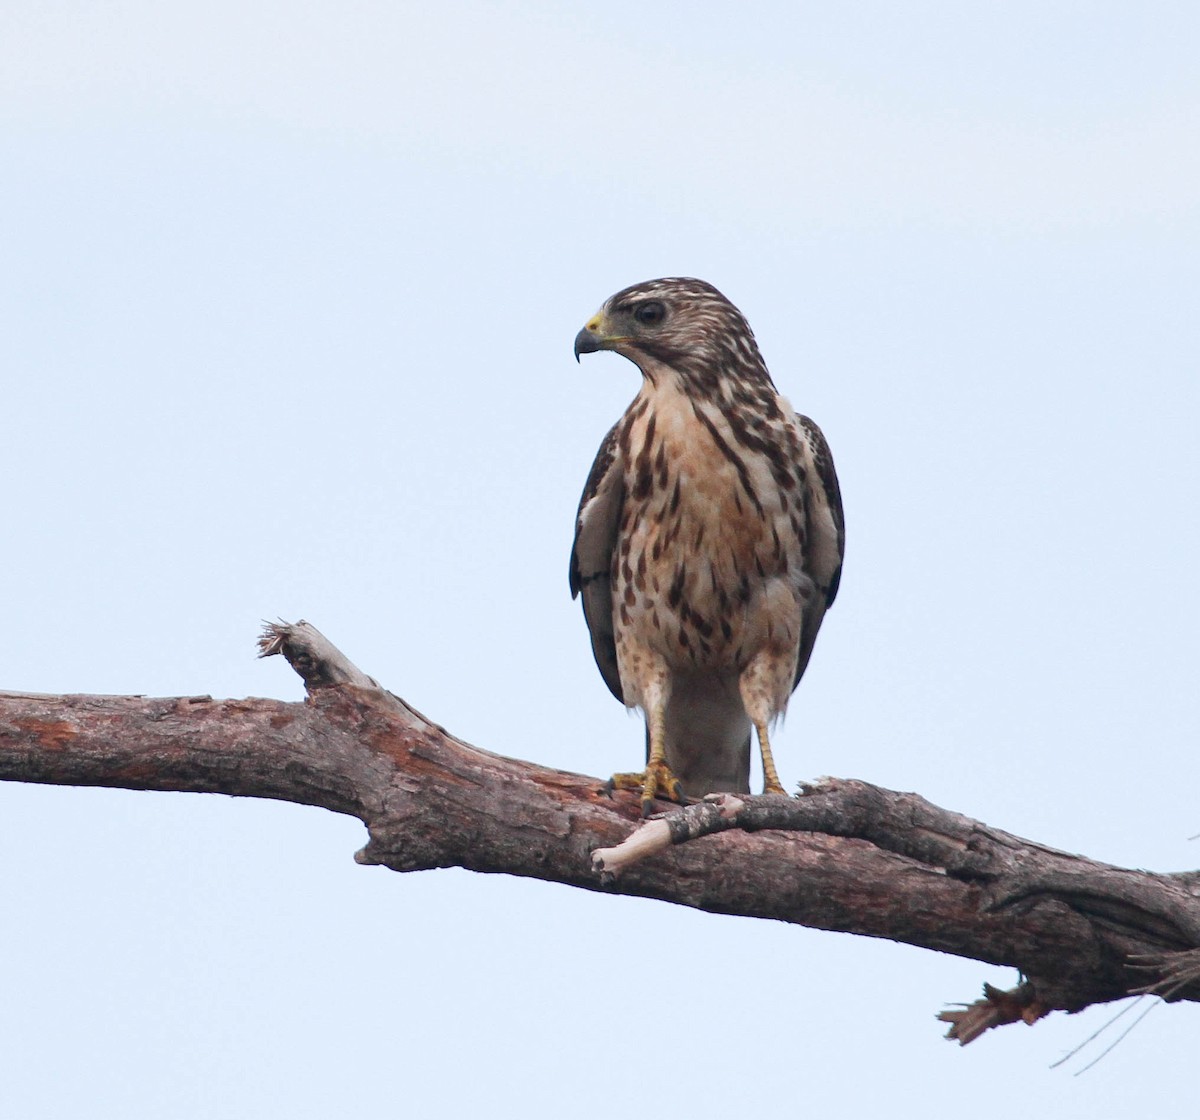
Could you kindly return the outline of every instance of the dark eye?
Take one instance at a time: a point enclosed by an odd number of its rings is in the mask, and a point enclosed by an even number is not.
[[[643,325],[655,325],[659,323],[665,318],[666,310],[664,304],[658,301],[646,301],[638,305],[634,311],[634,318]]]

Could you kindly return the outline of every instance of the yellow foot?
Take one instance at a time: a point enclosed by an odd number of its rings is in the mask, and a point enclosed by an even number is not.
[[[787,796],[786,791],[779,782],[767,782],[764,786],[764,794],[777,794]]]
[[[641,790],[642,817],[647,818],[654,812],[653,802],[657,797],[683,804],[688,804],[680,782],[675,776],[664,761],[648,763],[646,771],[635,773],[615,773],[606,784],[605,788],[609,790]]]

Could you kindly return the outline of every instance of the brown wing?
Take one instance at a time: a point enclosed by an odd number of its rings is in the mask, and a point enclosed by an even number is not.
[[[601,444],[581,496],[570,563],[570,583],[572,599],[581,594],[584,616],[590,633],[595,660],[606,684],[617,699],[624,702],[618,667],[613,622],[613,610],[610,569],[615,548],[623,501],[623,468],[617,438],[618,422],[607,434]]]
[[[808,416],[796,415],[808,468],[806,472],[807,508],[807,535],[804,561],[806,571],[816,584],[821,595],[810,606],[804,621],[794,684],[795,688],[806,668],[825,612],[834,603],[840,583],[844,553],[845,531],[841,494],[830,449],[820,428]]]

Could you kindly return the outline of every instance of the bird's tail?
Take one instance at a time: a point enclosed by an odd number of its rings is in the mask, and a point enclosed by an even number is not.
[[[708,676],[692,681],[674,681],[665,716],[666,728],[666,760],[672,772],[681,782],[686,795],[693,800],[714,792],[749,793],[751,724],[743,706],[735,677],[727,681]]]

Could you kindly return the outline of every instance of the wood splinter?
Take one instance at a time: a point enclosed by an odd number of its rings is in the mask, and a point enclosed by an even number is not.
[[[702,801],[646,821],[618,846],[598,849],[592,853],[592,867],[607,885],[612,883],[620,873],[629,867],[672,846],[737,826],[737,816],[746,804],[734,794],[709,794]]]

